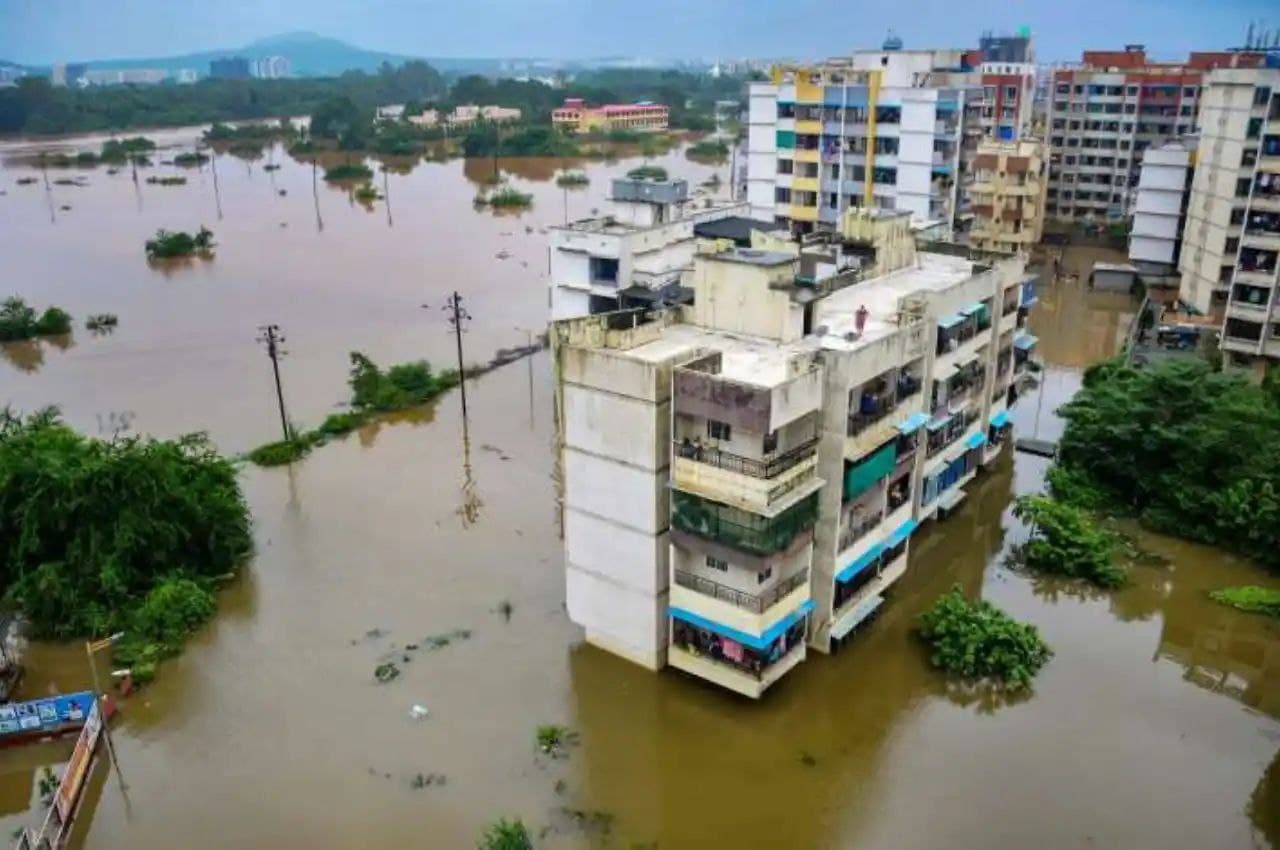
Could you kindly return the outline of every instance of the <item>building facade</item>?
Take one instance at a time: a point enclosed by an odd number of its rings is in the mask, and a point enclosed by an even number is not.
[[[1134,206],[1128,253],[1130,262],[1142,275],[1164,277],[1176,273],[1178,268],[1196,151],[1195,138],[1174,141],[1146,151],[1142,162]]]
[[[1136,198],[1143,152],[1194,131],[1203,73],[1216,67],[1254,66],[1262,63],[1263,55],[1255,52],[1192,53],[1184,63],[1159,63],[1148,61],[1143,45],[1129,45],[1118,51],[1084,51],[1082,64],[1053,72],[1048,130],[1050,169],[1048,207],[1051,218],[1070,220],[1115,219],[1131,215]]]
[[[1045,200],[1047,187],[1047,167],[1043,143],[1032,138],[1011,142],[985,138],[979,144],[973,161],[972,182],[967,184],[973,218],[968,242],[979,250],[1001,253],[1029,252],[1032,246],[1039,242],[1043,232]]]
[[[277,79],[291,77],[291,64],[286,57],[277,55],[258,58],[250,62],[250,69],[253,77],[263,79]]]
[[[619,130],[638,132],[655,132],[668,130],[668,106],[646,102],[631,104],[608,104],[596,107],[588,106],[583,99],[567,97],[563,105],[552,111],[552,122],[555,127],[569,133],[604,132]]]
[[[690,197],[685,180],[614,179],[609,213],[551,228],[549,285],[552,320],[612,311],[641,304],[687,300],[688,288],[682,285],[682,277],[692,271],[697,239],[695,231],[697,225],[745,214],[746,203],[699,203]]]
[[[1201,133],[1188,205],[1179,266],[1181,274],[1180,300],[1194,311],[1223,318],[1221,348],[1232,362],[1262,369],[1266,361],[1280,358],[1280,308],[1276,307],[1277,258],[1280,253],[1280,67],[1214,70],[1207,75],[1201,106]]]
[[[552,323],[562,469],[567,609],[589,642],[654,670],[668,665],[755,699],[815,651],[828,652],[841,644],[884,603],[886,591],[906,572],[909,539],[921,521],[956,508],[969,481],[1009,443],[1009,405],[1035,342],[1024,332],[1022,260],[1016,257],[979,264],[965,257],[910,252],[909,216],[850,211],[833,240],[854,261],[821,278],[804,274],[804,254],[712,244],[694,258],[692,306],[610,313]],[[894,247],[890,257],[868,256],[874,244]]]
[[[242,57],[222,57],[210,61],[210,77],[214,79],[249,79],[251,75],[251,64],[249,59]]]

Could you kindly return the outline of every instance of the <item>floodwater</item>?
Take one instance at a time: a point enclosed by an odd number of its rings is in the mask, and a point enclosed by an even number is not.
[[[1207,548],[1143,535],[1171,565],[1136,568],[1132,585],[1110,596],[1018,575],[1001,564],[1021,530],[1008,512],[1011,495],[1039,488],[1045,461],[1011,453],[973,485],[960,513],[914,538],[909,570],[875,625],[833,658],[815,655],[755,704],[672,671],[654,675],[586,645],[564,614],[561,554],[556,523],[548,361],[544,354],[488,374],[469,387],[470,422],[464,432],[456,393],[406,421],[382,423],[320,449],[294,468],[244,471],[259,551],[243,577],[222,594],[220,614],[145,692],[126,701],[115,731],[121,773],[97,772],[73,848],[470,848],[488,821],[520,815],[546,848],[1132,848],[1280,846],[1280,626],[1209,602],[1205,590],[1230,583],[1278,584],[1253,566]],[[61,401],[75,425],[92,430],[98,413],[131,409],[134,428],[164,433],[205,426],[228,451],[274,436],[268,363],[251,341],[257,322],[277,320],[291,333],[284,378],[296,418],[312,422],[343,396],[344,351],[355,346],[386,362],[418,355],[448,361],[441,319],[416,305],[456,286],[471,300],[476,358],[525,338],[514,326],[540,328],[546,300],[542,227],[561,216],[559,189],[529,181],[538,203],[525,219],[491,219],[470,209],[472,164],[427,164],[391,179],[394,228],[322,185],[325,232],[308,220],[309,170],[286,159],[276,178],[290,193],[274,201],[266,174],[219,161],[224,216],[217,259],[168,276],[146,269],[138,243],[156,225],[196,226],[211,199],[197,184],[178,189],[203,205],[177,223],[151,209],[195,204],[147,191],[139,214],[131,185],[92,175],[68,215],[51,224],[38,187],[10,187],[0,203],[0,251],[17,257],[29,300],[121,314],[118,334],[48,351],[37,371],[0,367],[0,395],[24,406]],[[1008,701],[954,687],[932,670],[911,631],[915,614],[955,583],[1038,625],[1056,652],[1029,695]],[[1018,432],[1052,437],[1061,430],[1053,409],[1077,388],[1082,367],[1114,350],[1134,306],[1051,281],[1031,319],[1047,364],[1043,394],[1026,395],[1014,413]],[[28,694],[84,687],[90,678],[79,648],[39,645],[33,649]],[[0,754],[1,831],[31,820],[35,758]],[[562,760],[535,754],[534,727],[562,723],[581,735]],[[587,164],[591,189],[570,199],[571,215],[582,215],[621,165]],[[375,685],[373,666],[408,654],[398,680]],[[471,632],[429,652],[421,639],[458,629]],[[668,166],[695,178],[705,173],[672,154]],[[290,209],[289,228],[275,230],[275,206]],[[230,198],[252,223],[232,220]]]

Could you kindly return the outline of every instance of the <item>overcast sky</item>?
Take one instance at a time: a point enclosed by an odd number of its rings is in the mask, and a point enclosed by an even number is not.
[[[1270,18],[1268,26],[1280,28],[1280,4],[1273,0],[1083,0],[1024,3],[1011,0],[675,0],[252,0],[0,0],[0,58],[24,63],[167,55],[240,46],[258,38],[299,29],[344,39],[368,48],[412,55],[470,57],[538,56],[576,58],[615,55],[663,58],[752,56],[810,58],[878,45],[891,27],[913,48],[971,45],[981,30],[1011,31],[1025,24],[1032,29],[1041,61],[1077,58],[1082,47],[1116,47],[1126,42],[1144,42],[1156,56],[1173,58],[1191,49],[1213,49],[1241,43],[1249,20]]]

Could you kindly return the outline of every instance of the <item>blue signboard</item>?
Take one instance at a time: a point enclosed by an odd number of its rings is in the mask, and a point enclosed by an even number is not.
[[[88,691],[65,695],[61,695],[23,702],[0,705],[0,737],[16,734],[51,731],[68,724],[83,724],[88,717],[94,702],[94,695]]]

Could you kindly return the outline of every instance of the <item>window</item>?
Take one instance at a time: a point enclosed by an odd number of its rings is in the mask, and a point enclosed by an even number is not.
[[[827,193],[826,200],[826,207],[830,209],[837,209],[839,204],[838,197],[838,193],[831,192],[833,193]]]
[[[1016,86],[1006,86],[1004,96],[1006,100],[1016,100],[1018,95],[1018,90]]]
[[[1250,178],[1241,178],[1237,180],[1235,195],[1237,197],[1243,198],[1248,196],[1250,191],[1251,183]]]
[[[1191,116],[1193,113],[1193,107],[1188,105],[1180,106],[1180,115],[1185,116]]]
[[[773,572],[772,567],[769,567],[757,573],[757,583],[761,584],[771,578]]]
[[[765,454],[769,454],[777,450],[778,442],[778,434],[776,430],[765,435],[763,439],[762,449]]]
[[[1194,98],[1196,95],[1196,87],[1188,86],[1183,88],[1183,93],[1184,97],[1189,98]]]
[[[1065,83],[1061,83],[1056,85],[1056,94],[1069,94],[1070,90],[1070,85]]]
[[[1244,222],[1245,212],[1244,208],[1235,208],[1231,211],[1230,220],[1230,225],[1240,225]]]
[[[707,422],[707,434],[709,438],[719,440],[729,440],[731,437],[731,428],[729,424],[721,421],[709,419]]]
[[[1125,93],[1129,96],[1136,96],[1138,93],[1138,86],[1128,86]]]
[[[1223,250],[1224,254],[1233,254],[1237,252],[1239,247],[1239,237],[1230,237],[1225,239]]]
[[[1068,155],[1064,157],[1065,164],[1070,165],[1076,164],[1076,156],[1072,155]]]
[[[785,187],[775,187],[775,203],[789,203],[791,199],[791,192],[789,188]]]
[[[794,161],[790,159],[778,159],[778,174],[792,174],[794,167]]]
[[[728,568],[728,563],[725,561],[709,555],[705,557],[706,567],[722,572],[727,572]]]
[[[1271,91],[1269,87],[1261,86],[1255,89],[1253,106],[1266,106],[1270,98]]]
[[[1084,85],[1076,85],[1072,88],[1075,95],[1084,95]]]

